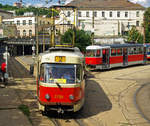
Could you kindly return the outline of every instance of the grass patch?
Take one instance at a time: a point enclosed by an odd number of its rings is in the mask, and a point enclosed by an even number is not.
[[[30,113],[29,108],[27,105],[23,105],[23,104],[19,106],[18,109],[22,111],[24,115],[26,115],[28,119],[31,123],[32,125],[32,122],[30,118],[28,117],[30,117]]]

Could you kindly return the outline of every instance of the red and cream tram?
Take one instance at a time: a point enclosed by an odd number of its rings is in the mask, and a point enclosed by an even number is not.
[[[45,53],[40,54],[38,59],[39,67],[39,80],[37,86],[37,93],[39,104],[39,109],[43,112],[51,110],[55,110],[62,113],[65,111],[71,111],[75,112],[79,110],[80,110],[84,103],[84,90],[85,86],[84,73],[85,60],[84,56],[80,51],[78,48],[68,48],[55,47],[51,48]]]
[[[87,47],[86,50],[86,56],[85,61],[87,66],[90,66],[96,69],[109,69],[115,67],[123,67],[131,65],[140,64],[145,64],[146,62],[146,47],[144,45],[140,44],[113,44],[111,45],[92,45]]]

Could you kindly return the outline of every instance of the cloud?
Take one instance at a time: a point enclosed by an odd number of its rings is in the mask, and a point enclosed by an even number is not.
[[[150,6],[150,0],[128,0],[131,2],[140,4],[146,7]]]

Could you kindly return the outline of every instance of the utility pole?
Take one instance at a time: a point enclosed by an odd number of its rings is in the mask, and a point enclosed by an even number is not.
[[[52,6],[52,22],[51,35],[51,44],[50,44],[53,48],[55,45],[55,25],[54,12],[54,8]]]
[[[37,74],[36,74],[36,79],[37,79],[37,81],[39,80],[39,62],[38,62],[38,54],[39,54],[39,38],[38,38],[38,13],[36,17],[36,27],[35,30],[36,30],[36,64],[37,64]],[[37,83],[38,83],[38,82]]]
[[[76,24],[76,8],[73,9],[74,13],[74,17],[73,30],[73,38],[72,45],[74,48],[75,42],[75,36]]]
[[[38,57],[39,49],[39,44],[38,31],[38,14],[36,17],[36,29],[35,27],[36,33],[36,54]]]
[[[92,45],[94,45],[94,12],[93,10],[92,17],[92,32],[91,37],[92,41]]]
[[[143,25],[143,43],[145,44],[146,39],[145,36],[145,16],[144,14]]]
[[[43,53],[45,50],[45,35],[44,37],[45,33],[44,26],[43,27]]]

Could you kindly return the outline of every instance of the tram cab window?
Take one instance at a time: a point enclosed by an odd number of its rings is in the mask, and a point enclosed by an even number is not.
[[[80,65],[62,64],[52,64],[44,63],[46,64],[42,64],[40,70],[40,81],[46,83],[51,83],[55,84],[53,83],[66,84],[72,84],[76,82],[80,82],[81,78]]]
[[[116,56],[116,49],[111,49],[111,56]]]

